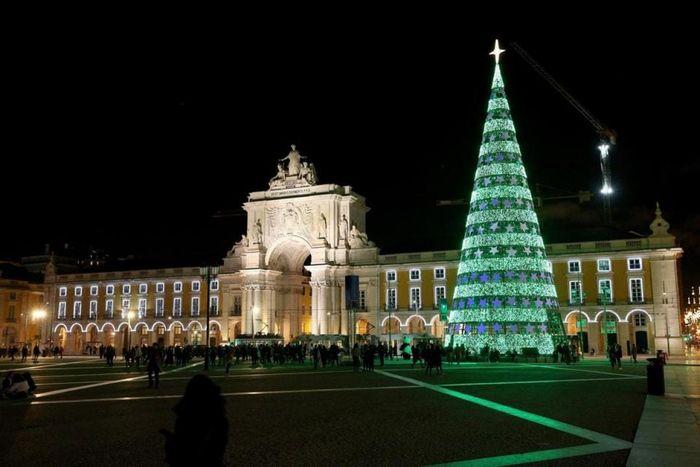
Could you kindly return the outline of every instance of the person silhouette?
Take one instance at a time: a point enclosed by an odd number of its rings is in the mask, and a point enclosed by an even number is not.
[[[221,394],[220,387],[213,383],[211,379],[204,375],[198,373],[187,384],[183,398],[172,408],[176,415],[174,433],[162,428],[159,432],[165,436],[165,462],[174,466],[198,465],[215,466],[220,466],[224,464],[223,459],[227,443],[229,426],[224,406],[225,401]]]

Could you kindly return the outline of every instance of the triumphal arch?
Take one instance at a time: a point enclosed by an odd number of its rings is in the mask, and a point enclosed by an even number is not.
[[[247,230],[225,257],[220,277],[225,293],[225,308],[239,311],[240,319],[233,334],[276,333],[289,339],[302,334],[327,335],[349,335],[353,320],[345,306],[345,275],[358,275],[364,284],[376,286],[378,277],[378,249],[365,233],[367,208],[364,197],[352,191],[352,187],[318,183],[315,166],[292,145],[289,154],[278,162],[276,175],[271,179],[267,190],[250,193],[243,207],[247,215]]]

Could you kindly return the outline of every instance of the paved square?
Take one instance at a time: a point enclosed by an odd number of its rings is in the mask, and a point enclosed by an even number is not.
[[[445,365],[445,375],[424,375],[424,370],[396,361],[372,372],[355,373],[347,365],[315,370],[308,364],[254,369],[241,363],[227,377],[218,365],[208,373],[224,394],[230,428],[226,459],[232,464],[377,464],[424,465],[478,460],[481,465],[554,461],[569,464],[592,462],[624,463],[636,431],[646,395],[643,364],[614,371],[600,361],[574,365],[511,363]],[[90,464],[163,465],[164,440],[158,429],[173,429],[175,417],[171,407],[180,399],[188,380],[203,369],[198,361],[187,367],[167,369],[162,375],[160,390],[148,389],[143,372],[120,365],[110,368],[98,359],[43,360],[39,365],[0,363],[1,372],[14,367],[29,367],[39,387],[35,398],[24,401],[2,401],[3,422],[0,429],[0,464],[5,465]]]

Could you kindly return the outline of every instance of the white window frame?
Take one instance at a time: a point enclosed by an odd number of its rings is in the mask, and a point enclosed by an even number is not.
[[[139,294],[147,294],[148,292],[148,284],[146,283],[140,283],[139,286]]]
[[[606,278],[604,279],[599,279],[598,282],[598,295],[600,300],[602,289],[601,284],[604,282],[609,282],[609,288],[610,294],[609,301],[612,303],[614,300],[613,286],[613,282],[612,279]]]
[[[91,285],[90,288],[90,295],[93,296],[97,296],[99,292],[99,288],[98,285]]]
[[[155,312],[155,316],[158,317],[163,317],[164,313],[164,298],[160,297],[156,298],[155,307],[156,305]]]
[[[130,309],[130,299],[128,298],[123,298],[121,302],[121,308],[122,312],[128,312]]]
[[[176,317],[181,317],[182,315],[182,298],[180,297],[174,297],[173,302],[173,316]]]
[[[107,285],[106,286],[106,290],[105,294],[110,296],[114,295],[115,290],[115,286],[113,284],[109,284]]]
[[[580,274],[581,272],[581,260],[575,259],[577,260],[568,260],[567,263],[567,270],[569,274]],[[572,270],[572,265],[574,264],[578,265],[577,266],[577,270],[575,271]]]
[[[80,319],[82,314],[82,301],[77,300],[79,301],[74,301],[73,306],[73,319]]]
[[[218,295],[211,295],[210,298],[209,306],[210,314],[214,314],[218,315],[219,313],[219,299]]]
[[[66,317],[66,313],[67,305],[65,301],[61,301],[58,305],[58,309],[57,314],[58,319],[65,319]]]
[[[397,289],[394,287],[390,288],[387,288],[386,297],[386,306],[388,310],[396,310],[397,308]],[[392,298],[393,300],[393,305],[392,302]]]
[[[569,303],[574,304],[583,304],[582,285],[582,281],[578,280],[568,280],[569,298]],[[573,283],[578,285],[578,294],[579,296],[577,301],[574,300],[573,295],[574,287],[572,287]]]
[[[416,281],[420,281],[421,279],[421,270],[417,268],[413,268],[409,270],[409,280],[414,282]],[[413,277],[413,273],[416,272],[417,272],[417,277],[415,278]]]
[[[200,297],[198,296],[193,296],[195,297],[191,297],[191,302],[190,315],[193,316],[200,316]]]
[[[89,303],[89,317],[92,318],[96,318],[97,316],[97,300],[91,300]]]
[[[173,283],[173,289],[174,293],[182,293],[182,283],[181,281],[177,281]]]
[[[129,284],[123,284],[122,287],[122,295],[130,295],[131,293],[131,285]]]
[[[634,278],[629,278],[628,282],[629,292],[629,301],[633,303],[644,303],[644,298],[643,279],[640,277],[636,277]],[[640,300],[634,300],[633,287],[632,285],[634,281],[639,281]]]
[[[420,310],[422,306],[422,296],[420,287],[409,287],[409,306],[411,310]],[[414,300],[414,291],[417,291],[417,295],[418,301]],[[415,301],[415,306],[414,304]]]
[[[146,317],[147,309],[147,299],[143,298],[139,298],[138,305],[138,317],[140,318],[144,318]]]
[[[201,284],[199,280],[195,280],[191,282],[191,291],[198,292],[199,292],[201,288]]]
[[[612,271],[612,263],[610,258],[600,258],[598,259],[597,260],[597,271],[600,272],[604,273],[608,273]],[[606,261],[608,266],[608,269],[601,269],[601,265],[600,267],[602,261]]]
[[[396,282],[397,278],[397,274],[396,270],[387,270],[386,273],[386,281],[390,283],[392,282]],[[392,279],[390,275],[394,276],[393,277]]]
[[[445,280],[446,278],[446,268],[444,267],[436,267],[434,270],[434,278],[437,280]],[[442,277],[438,277],[438,271],[441,271],[442,273]]]
[[[66,297],[67,295],[67,287],[63,286],[64,287],[59,287],[59,297]]]
[[[112,318],[114,313],[114,303],[113,299],[106,299],[105,302],[105,317],[108,318]]]
[[[82,291],[83,290],[82,286],[75,286],[74,289],[74,296],[82,297]]]
[[[164,293],[165,291],[165,283],[163,282],[157,282],[156,285],[156,293]]]
[[[441,298],[446,298],[446,286],[442,285],[438,285],[440,286],[435,286],[434,289],[435,305],[436,309],[439,309],[439,305],[440,301]],[[442,296],[439,295],[441,294],[438,294],[438,290],[442,290]]]
[[[217,279],[215,279],[210,281],[210,290],[213,291],[218,291],[219,289],[219,280]]]
[[[643,265],[642,258],[640,257],[628,257],[627,260],[627,266],[629,271],[642,271],[643,269]],[[632,268],[632,261],[638,261],[639,263],[639,267],[637,268]]]

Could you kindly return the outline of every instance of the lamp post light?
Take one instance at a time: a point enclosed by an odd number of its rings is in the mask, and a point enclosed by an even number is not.
[[[46,318],[47,314],[46,310],[42,309],[36,309],[32,311],[32,319],[34,322],[38,321],[42,321]],[[42,330],[41,326],[39,329],[39,342],[41,342]]]
[[[205,371],[209,371],[210,332],[210,302],[211,300],[210,295],[212,278],[215,278],[219,272],[219,266],[205,266],[200,268],[200,275],[204,278],[206,286],[206,315],[205,354],[204,367]]]
[[[128,311],[127,314],[128,327],[127,330],[128,331],[127,338],[127,343],[128,341],[127,348],[128,351],[131,347],[131,320],[135,317],[135,313],[132,311]]]

